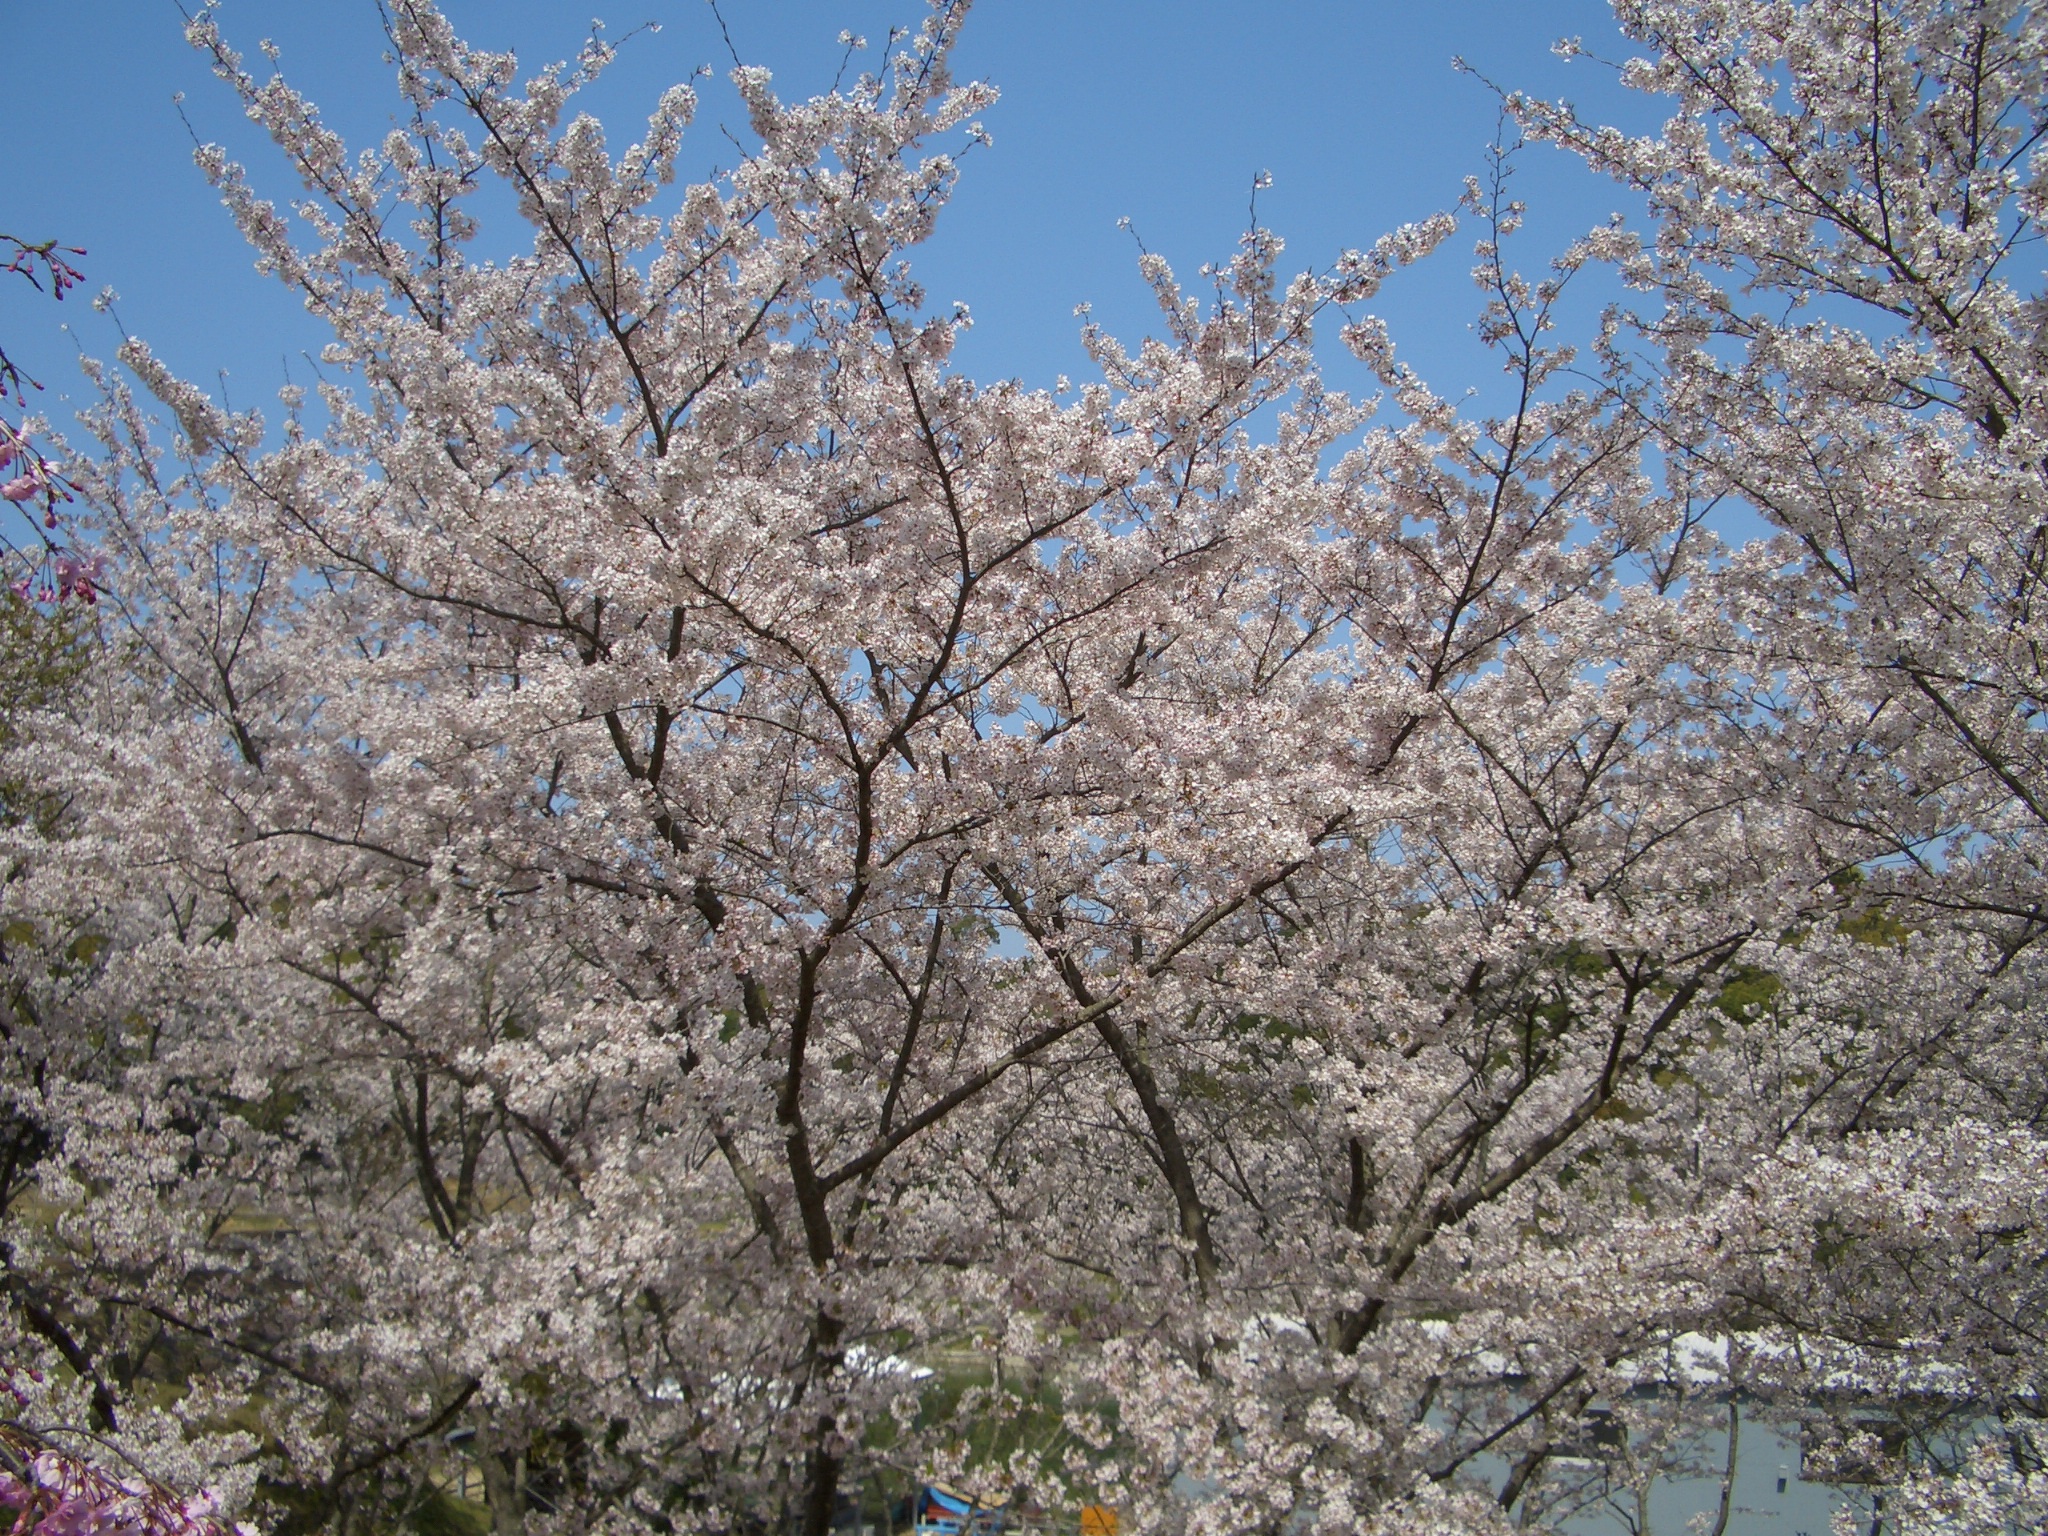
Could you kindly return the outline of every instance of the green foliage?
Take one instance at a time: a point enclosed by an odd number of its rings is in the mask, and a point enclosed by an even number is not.
[[[441,1489],[430,1489],[422,1497],[410,1523],[417,1536],[488,1536],[491,1526],[489,1511],[484,1506]]]
[[[1737,1022],[1748,1021],[1764,1011],[1782,990],[1782,982],[1775,974],[1756,966],[1744,964],[1734,968],[1730,977],[1714,998],[1714,1007],[1726,1017]]]

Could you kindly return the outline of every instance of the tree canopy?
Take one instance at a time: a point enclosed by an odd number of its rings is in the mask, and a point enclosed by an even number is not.
[[[1087,337],[1100,377],[1056,394],[965,379],[911,269],[993,93],[947,69],[966,5],[940,0],[857,81],[799,103],[739,68],[757,142],[714,182],[676,184],[695,98],[677,86],[623,151],[572,104],[609,49],[536,73],[463,42],[427,0],[392,0],[401,127],[353,152],[285,80],[251,71],[208,8],[189,31],[304,183],[298,229],[218,150],[198,157],[264,265],[333,330],[317,390],[236,414],[129,342],[65,467],[104,591],[90,630],[5,699],[5,881],[4,1269],[17,1356],[46,1360],[84,1420],[233,1490],[283,1531],[432,1526],[474,1481],[495,1531],[828,1529],[838,1503],[893,1475],[1114,1504],[1148,1530],[1540,1529],[1686,1455],[1698,1424],[1780,1412],[1847,1457],[1869,1453],[1844,1402],[1891,1404],[1933,1458],[1885,1474],[1959,1531],[2039,1508],[2048,1178],[2043,1034],[2048,355],[2036,240],[2048,183],[2048,23],[2020,0],[1616,0],[1639,56],[1612,66],[1671,115],[1646,138],[1510,93],[1506,121],[1636,188],[1648,210],[1518,269],[1505,148],[1449,213],[1295,275],[1263,228],[1193,286],[1148,254],[1157,335]],[[1475,236],[1480,330],[1510,386],[1498,414],[1403,364],[1374,294],[1463,228]],[[1602,272],[1623,296],[1584,336],[1567,333],[1560,296]],[[1334,336],[1379,379],[1369,400],[1326,384],[1316,344]],[[512,210],[531,238],[513,261],[471,255],[480,220]],[[927,1367],[972,1351],[985,1367],[966,1390]],[[1769,529],[1743,544],[1715,532],[1737,506]],[[1619,1420],[1622,1457],[1582,1454]]]

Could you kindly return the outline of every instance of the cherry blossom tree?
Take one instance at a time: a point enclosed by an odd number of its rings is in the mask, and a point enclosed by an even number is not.
[[[288,215],[215,149],[199,158],[265,266],[334,329],[316,396],[286,390],[277,421],[226,412],[130,341],[72,467],[109,562],[109,648],[3,744],[52,809],[7,822],[8,1096],[22,1151],[2,1176],[10,1298],[108,1417],[151,1381],[187,1384],[187,1425],[245,1429],[214,1448],[293,1530],[417,1519],[474,1475],[495,1529],[800,1527],[817,1536],[883,1472],[1105,1497],[1157,1529],[1490,1530],[1567,1512],[1560,1460],[1618,1424],[1634,1477],[1686,1456],[1696,1428],[1840,1394],[1967,1404],[2023,1449],[1912,1483],[1914,1507],[2031,1483],[2044,1274],[2035,624],[2042,499],[2041,298],[2018,277],[2042,198],[2043,23],[2017,3],[1624,4],[1627,82],[1675,101],[1664,133],[1638,141],[1516,96],[1511,117],[1649,195],[1650,229],[1602,228],[1525,277],[1505,149],[1448,214],[1291,279],[1263,229],[1193,289],[1147,255],[1160,334],[1137,345],[1087,333],[1100,381],[1052,394],[967,381],[948,362],[965,315],[932,312],[909,271],[993,93],[948,73],[965,5],[943,0],[851,87],[795,105],[738,69],[757,146],[714,182],[674,187],[695,98],[677,87],[622,153],[569,104],[611,50],[534,74],[462,42],[425,0],[389,10],[405,126],[354,155],[283,78],[258,79],[206,9],[189,32],[304,185]],[[1481,330],[1510,387],[1496,416],[1417,376],[1365,305],[1462,221],[1476,231]],[[1635,290],[1582,344],[1560,338],[1567,293],[1603,271]],[[967,1344],[992,1379],[952,1406],[907,1364]],[[495,262],[474,253],[484,203],[509,191],[531,249]],[[1386,397],[1356,401],[1326,382],[1315,346],[1334,334]],[[1774,531],[1734,548],[1713,527],[1736,504]]]
[[[1771,534],[1700,577],[1693,602],[1733,620],[1703,700],[1734,721],[1801,804],[1863,852],[1854,895],[1865,925],[1831,977],[1817,952],[1782,970],[1804,984],[1757,1008],[1771,1043],[1750,1047],[1771,1090],[1768,1175],[1737,1199],[1784,1202],[1771,1222],[1776,1263],[1740,1280],[1737,1291],[1798,1334],[1882,1346],[1858,1368],[1874,1381],[1952,1365],[2017,1436],[2038,1446],[2039,1386],[2019,1364],[2041,1320],[2038,1262],[2042,1106],[2037,940],[2041,921],[2037,602],[2044,506],[2044,362],[2038,238],[2048,171],[2043,17],[2026,5],[1618,7],[1648,57],[1624,67],[1625,80],[1674,99],[1676,115],[1654,142],[1585,124],[1567,108],[1519,101],[1524,123],[1649,195],[1655,236],[1622,264],[1652,306],[1626,318],[1646,414],[1691,495],[1740,502],[1766,519]]]
[[[2040,1400],[2027,1343],[2040,1325],[2039,823],[2031,808],[2039,690],[2033,616],[2043,472],[2039,279],[2028,273],[2045,176],[2041,19],[2027,6],[1618,6],[1645,58],[1621,66],[1624,82],[1676,99],[1663,133],[1638,140],[1519,96],[1507,103],[1527,134],[1566,145],[1649,198],[1651,233],[1602,232],[1595,247],[1647,301],[1611,315],[1577,372],[1601,407],[1644,430],[1662,495],[1635,493],[1628,511],[1685,531],[1724,504],[1762,515],[1771,536],[1726,552],[1685,532],[1615,604],[1643,627],[1567,651],[1640,665],[1691,748],[1673,758],[1709,785],[1645,844],[1701,866],[1694,897],[1726,922],[1730,945],[1712,1013],[1616,1031],[1606,1073],[1662,1026],[1644,1077],[1617,1080],[1607,1138],[1564,1117],[1498,1118],[1501,1037],[1474,1039],[1465,1085],[1401,1094],[1446,1131],[1482,1177],[1448,1163],[1408,1186],[1407,1227],[1365,1254],[1396,1290],[1381,1317],[1438,1306],[1469,1336],[1466,1389],[1511,1365],[1531,1384],[1514,1396],[1482,1390],[1467,1446],[1501,1446],[1513,1463],[1493,1502],[1535,1513],[1548,1456],[1587,1438],[1574,1410],[1607,1401],[1676,1326],[1739,1332],[1749,1343],[1721,1366],[1723,1387],[1814,1413],[1846,1390],[1920,1418],[1924,1450],[1959,1416],[2004,1431],[2004,1489],[2039,1459]],[[1196,1411],[1197,1385],[1156,1421],[1160,1457],[1185,1454],[1193,1421],[1225,1427],[1204,1475],[1264,1495],[1288,1445],[1304,1470],[1326,1457],[1333,1424],[1371,1423],[1370,1456],[1343,1449],[1354,1484],[1325,1493],[1304,1472],[1282,1483],[1287,1507],[1378,1495],[1389,1431],[1346,1403],[1351,1377],[1327,1374],[1353,1333],[1295,1335],[1304,1375],[1243,1411]],[[1529,818],[1558,848],[1571,896],[1615,895],[1639,922],[1649,906],[1572,845],[1569,819],[1550,808]],[[1393,1394],[1399,1418],[1453,1470],[1461,1458],[1419,1408],[1457,1381],[1426,1352]],[[1577,917],[1553,955],[1576,976],[1698,951],[1679,941],[1586,945]],[[1575,776],[1507,770],[1513,754],[1475,734],[1490,798]],[[1482,245],[1481,282],[1501,295],[1490,329],[1513,352],[1515,290]],[[1560,1014],[1581,1028],[1599,1016],[1567,993],[1550,1013],[1540,993],[1516,1002],[1529,1035]],[[1755,905],[1772,875],[1805,883],[1796,917]],[[1654,734],[1621,731],[1631,781]],[[1516,746],[1537,737],[1529,711],[1504,710]],[[1571,801],[1611,827],[1625,824],[1613,800]],[[1355,1165],[1368,1212],[1383,1158]],[[1705,862],[1739,848],[1761,857],[1747,872]],[[1682,1001],[1683,986],[1658,973],[1651,996]],[[1403,1127],[1393,1145],[1411,1154],[1429,1139]],[[1488,1203],[1513,1225],[1482,1237]],[[1600,709],[1627,697],[1601,677]],[[1434,1264],[1440,1303],[1416,1286]],[[1618,1181],[1603,1204],[1593,1167]]]

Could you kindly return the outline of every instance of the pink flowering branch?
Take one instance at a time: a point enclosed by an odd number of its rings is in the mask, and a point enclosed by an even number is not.
[[[16,424],[0,416],[0,499],[26,509],[40,503],[42,529],[46,534],[59,528],[58,505],[73,499],[74,489],[33,443],[27,423]],[[56,603],[71,597],[89,604],[96,601],[104,563],[96,557],[81,558],[46,538],[30,572],[11,583],[18,598]],[[0,231],[0,256],[11,251],[4,268],[60,301],[83,277],[67,258],[85,254],[82,248],[59,246],[54,239],[34,244]],[[41,389],[40,383],[27,375],[0,348],[0,405],[10,399],[25,408],[28,389]]]
[[[133,1469],[119,1475],[51,1444],[41,1435],[18,1424],[0,1423],[0,1507],[14,1514],[8,1536],[230,1536],[234,1528],[215,1518],[219,1504],[209,1492],[184,1495]]]
[[[69,256],[86,254],[83,248],[59,247],[54,239],[34,244],[0,231],[0,255],[10,246],[13,253],[3,270],[21,276],[41,291],[47,282],[52,297],[61,301],[67,291],[83,280],[83,275],[65,259]],[[24,399],[24,387],[41,388],[37,382],[22,375],[17,365],[0,348],[0,401],[11,395],[17,400]]]

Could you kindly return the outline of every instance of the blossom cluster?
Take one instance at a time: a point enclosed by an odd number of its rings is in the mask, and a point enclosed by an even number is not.
[[[229,1526],[218,1518],[218,1502],[207,1492],[182,1495],[135,1471],[117,1473],[82,1456],[62,1450],[18,1425],[0,1423],[0,1510],[11,1511],[14,1536],[231,1536],[247,1528]]]

